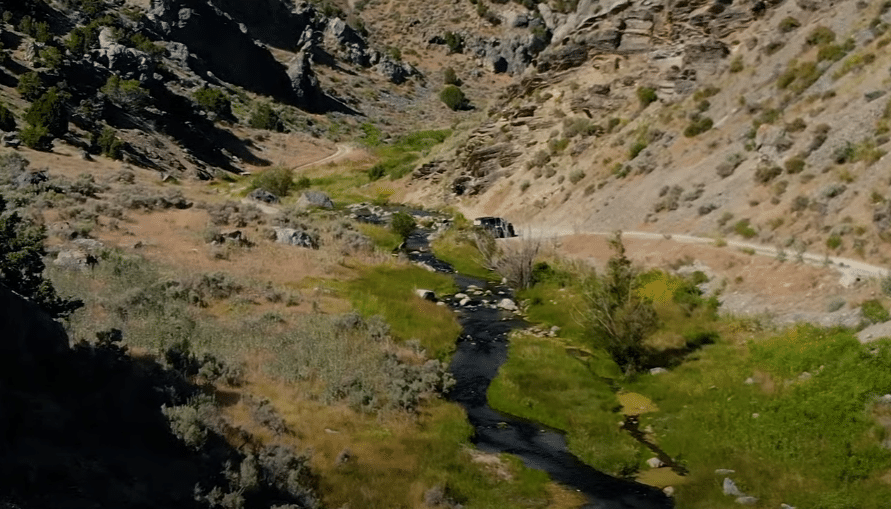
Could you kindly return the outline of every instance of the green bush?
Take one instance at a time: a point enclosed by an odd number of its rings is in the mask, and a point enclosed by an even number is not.
[[[393,215],[391,223],[391,230],[400,236],[405,240],[413,232],[416,227],[416,223],[412,215],[401,211]]]
[[[819,26],[809,33],[806,39],[806,44],[813,46],[821,46],[830,44],[835,41],[836,35],[830,28]]]
[[[221,89],[211,88],[205,86],[193,93],[193,100],[207,112],[214,114],[218,117],[227,117],[232,115],[231,108],[231,100]]]
[[[68,117],[65,102],[64,94],[60,92],[54,87],[52,87],[34,101],[26,111],[24,116],[24,120],[33,126],[41,125],[45,127],[49,135],[56,137],[61,136],[68,132]]]
[[[375,181],[381,178],[386,175],[386,170],[387,172],[385,165],[377,164],[368,170],[368,176],[371,181]]]
[[[734,224],[734,232],[743,237],[749,239],[754,237],[758,234],[752,227],[749,219],[743,219]]]
[[[16,89],[21,96],[29,101],[33,101],[42,94],[44,90],[44,86],[39,74],[33,71],[20,75]]]
[[[643,141],[638,141],[633,143],[629,149],[629,159],[632,160],[634,159],[647,147],[647,143]]]
[[[642,108],[646,108],[650,104],[654,102],[658,99],[655,89],[648,87],[637,87],[636,94]]]
[[[53,138],[49,133],[48,129],[44,125],[40,124],[35,125],[31,124],[21,129],[19,133],[19,137],[22,143],[28,147],[37,150],[49,150],[51,147],[51,142]]]
[[[779,30],[783,33],[788,33],[793,31],[800,27],[801,27],[801,22],[796,19],[792,17],[787,17],[780,21],[778,26]]]
[[[144,35],[140,33],[133,33],[128,39],[129,43],[135,48],[148,54],[153,57],[158,57],[163,56],[166,52],[165,48],[151,41]]]
[[[254,112],[249,120],[249,126],[256,129],[263,129],[273,131],[281,132],[284,130],[284,126],[277,111],[273,109],[271,105],[267,103],[261,103]]]
[[[800,156],[796,156],[786,160],[784,163],[784,166],[787,173],[792,174],[796,174],[800,173],[805,169],[806,163],[804,159]]]
[[[739,73],[744,69],[744,65],[743,60],[741,56],[736,56],[731,62],[728,70],[732,73]]]
[[[124,108],[129,109],[141,109],[145,107],[150,103],[151,97],[150,93],[142,87],[138,80],[123,80],[118,76],[113,74],[101,89],[112,101]]]
[[[39,51],[39,57],[42,64],[50,69],[56,69],[62,64],[63,56],[59,49],[53,46],[47,46]]]
[[[284,167],[275,167],[264,171],[253,178],[250,187],[253,189],[261,188],[266,190],[281,197],[287,196],[296,186],[292,169]]]
[[[826,239],[826,246],[830,249],[834,250],[838,250],[842,245],[842,240],[841,236],[837,235],[832,235]]]
[[[464,41],[463,37],[459,34],[449,31],[447,31],[444,35],[445,42],[449,49],[449,53],[463,53]]]
[[[97,138],[96,143],[100,148],[103,155],[115,160],[121,160],[123,155],[122,151],[124,143],[119,139],[117,138],[115,130],[109,127],[105,127]]]
[[[883,323],[891,320],[891,314],[889,314],[889,310],[877,299],[871,299],[862,303],[861,308],[862,315],[868,320],[874,323]]]
[[[466,109],[468,106],[468,102],[462,90],[458,87],[454,85],[446,85],[440,93],[440,100],[449,108],[454,111]]]
[[[68,38],[65,42],[65,45],[72,54],[77,57],[81,57],[89,51],[98,47],[98,27],[92,23],[83,27],[76,27],[70,32]]]
[[[443,72],[443,83],[446,85],[454,85],[458,86],[460,83],[457,77],[455,70],[451,67],[446,67]]]
[[[802,93],[820,78],[822,71],[816,62],[804,62],[800,64],[794,61],[788,63],[787,69],[777,79],[777,87],[781,89],[787,89],[795,93]]]
[[[707,117],[698,117],[691,121],[691,123],[684,129],[684,136],[689,137],[694,137],[713,128],[713,122],[711,118]]]
[[[757,168],[755,174],[755,181],[760,184],[765,184],[769,182],[778,176],[783,173],[783,169],[778,166],[762,165]]]
[[[14,114],[7,108],[4,104],[0,103],[0,131],[4,131],[8,132],[16,130],[17,126]]]

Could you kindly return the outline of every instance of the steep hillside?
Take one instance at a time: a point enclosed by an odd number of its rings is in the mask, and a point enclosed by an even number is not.
[[[860,2],[647,2],[580,2],[576,13],[566,17],[544,18],[555,40],[487,109],[488,118],[464,136],[453,151],[442,154],[415,171],[408,198],[420,201],[432,198],[477,215],[502,215],[520,224],[587,231],[618,228],[715,236],[736,236],[789,249],[844,254],[887,263],[888,177],[885,158],[889,120],[887,30],[891,15],[886,4]]]

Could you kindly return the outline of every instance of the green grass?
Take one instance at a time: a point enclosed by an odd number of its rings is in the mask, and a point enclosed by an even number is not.
[[[616,425],[623,417],[618,413],[619,403],[607,382],[592,373],[588,360],[569,356],[563,343],[554,339],[544,339],[524,334],[514,334],[511,340],[508,362],[503,365],[488,391],[490,406],[508,413],[537,421],[549,426],[568,431],[568,447],[584,461],[598,469],[614,475],[625,474],[636,471],[644,458],[642,447]],[[598,373],[620,375],[618,367],[599,353],[589,361],[591,366],[604,366]]]
[[[373,150],[379,161],[375,166],[381,174],[389,175],[390,179],[395,180],[409,173],[414,167],[416,161],[428,153],[431,148],[441,143],[451,135],[452,131],[448,129],[442,130],[429,130],[413,132],[405,135],[388,144],[376,140],[372,146]],[[370,129],[371,136],[367,135],[370,131],[366,129],[366,139],[379,140],[380,134]]]
[[[391,252],[402,243],[402,238],[386,226],[372,224],[360,223],[357,226],[360,232],[370,238],[377,247],[387,252]]]
[[[640,424],[653,426],[660,445],[671,455],[682,458],[690,470],[689,482],[678,487],[676,498],[679,507],[734,507],[733,502],[722,495],[714,470],[720,468],[737,470],[733,478],[743,490],[759,498],[763,508],[786,503],[797,507],[852,508],[883,508],[891,495],[891,486],[879,480],[891,467],[891,452],[880,447],[877,438],[884,436],[870,415],[874,396],[886,393],[891,385],[891,344],[887,340],[867,346],[861,345],[851,332],[800,326],[775,336],[758,338],[745,345],[722,343],[704,347],[696,358],[660,377],[644,376],[632,385],[632,389],[652,397],[661,411],[648,417]],[[755,384],[742,383],[747,377],[758,377]],[[798,378],[805,370],[813,376],[808,380]]]
[[[502,279],[495,272],[488,270],[481,265],[481,255],[465,232],[452,229],[432,242],[431,247],[432,251],[439,259],[452,265],[457,272],[480,279],[493,281]]]
[[[439,295],[457,292],[453,279],[448,276],[413,266],[380,265],[363,269],[359,278],[344,283],[346,293],[355,308],[365,316],[380,315],[385,318],[396,338],[402,340],[417,338],[432,358],[446,359],[453,350],[460,328],[451,310],[444,306],[438,306],[415,295],[415,289],[429,289]]]

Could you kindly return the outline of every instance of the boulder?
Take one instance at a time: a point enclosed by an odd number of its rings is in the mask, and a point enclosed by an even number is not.
[[[315,238],[306,231],[289,228],[275,227],[274,230],[276,242],[289,245],[314,249],[318,249],[318,244]]]
[[[278,196],[262,188],[258,188],[248,194],[248,197],[257,201],[270,204],[276,203],[280,202]]]
[[[649,371],[651,375],[657,375],[667,373],[668,371],[667,369],[660,367],[654,367],[656,368],[651,368]]]
[[[749,506],[753,506],[757,504],[758,500],[756,497],[748,496],[743,496],[735,499],[735,501],[737,504]]]
[[[518,309],[516,304],[512,299],[504,298],[498,302],[497,307],[504,310],[511,311],[515,311]]]
[[[435,293],[433,291],[425,289],[416,289],[415,292],[416,295],[425,300],[432,301],[436,301]]]
[[[329,209],[334,209],[334,203],[326,193],[314,190],[310,190],[304,192],[298,200],[297,205],[301,207],[317,207]]]
[[[75,270],[84,271],[95,264],[96,258],[79,249],[65,249],[59,251],[53,262],[54,265],[69,270]]]
[[[725,478],[722,485],[723,493],[729,496],[743,497],[745,495],[730,478]]]
[[[91,52],[90,56],[93,61],[112,71],[123,79],[136,79],[140,81],[147,81],[153,79],[155,68],[155,61],[145,52],[119,44],[114,36],[111,27],[104,27],[99,33],[99,48]]]
[[[735,473],[735,470],[727,469],[716,469],[715,472],[716,475],[729,475]]]
[[[652,457],[646,461],[647,465],[651,468],[658,468],[664,466],[664,464],[660,459],[656,457]]]
[[[17,188],[22,188],[36,186],[48,180],[48,175],[46,170],[40,170],[39,171],[25,172],[15,177],[14,182]]]

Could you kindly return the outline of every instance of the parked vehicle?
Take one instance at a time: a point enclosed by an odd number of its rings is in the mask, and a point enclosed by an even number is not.
[[[474,220],[474,225],[483,227],[492,232],[493,235],[497,238],[504,238],[517,236],[511,223],[500,217],[479,217]]]

